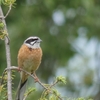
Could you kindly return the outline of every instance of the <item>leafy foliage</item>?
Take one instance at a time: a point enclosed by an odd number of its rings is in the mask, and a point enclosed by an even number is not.
[[[7,32],[3,29],[4,27],[4,23],[2,22],[0,22],[0,39],[3,40],[4,40],[5,36],[7,36]]]
[[[43,41],[42,45],[41,46],[43,50],[43,57],[41,65],[37,73],[39,77],[47,82],[49,82],[52,77],[57,75],[58,70],[60,69],[60,70],[60,74],[64,74],[64,70],[66,72],[67,82],[66,86],[64,87],[65,91],[71,93],[71,96],[76,93],[79,97],[82,86],[85,89],[90,89],[88,88],[95,86],[93,85],[97,85],[94,81],[94,74],[95,76],[94,70],[89,69],[92,67],[86,63],[90,61],[88,60],[91,59],[91,56],[87,57],[87,55],[83,56],[84,54],[83,50],[78,47],[75,43],[79,37],[81,37],[81,41],[84,37],[87,41],[87,45],[91,39],[94,38],[99,44],[100,38],[100,33],[99,35],[100,30],[99,25],[100,27],[99,9],[100,11],[100,1],[98,0],[46,0],[24,0],[26,1],[21,0],[17,0],[16,3],[17,3],[16,8],[17,9],[13,9],[7,19],[9,33],[11,41],[11,47],[12,63],[13,65],[17,65],[17,56],[18,50],[23,42],[26,38],[32,35],[36,35],[40,37]],[[0,56],[0,61],[1,71],[3,70],[6,65],[5,63],[4,48],[3,44],[0,40],[1,49]],[[70,69],[68,65],[71,60],[71,64],[73,64],[73,60],[77,55],[84,59],[84,63],[79,64],[75,64],[75,68]],[[4,35],[3,33],[3,36],[0,35],[2,40],[3,39]],[[84,75],[80,74],[84,71],[85,71]],[[94,96],[95,94],[93,93],[89,96]],[[75,73],[79,73],[78,77]],[[77,80],[80,84],[76,84]],[[9,3],[9,0],[1,0],[4,1],[8,1]],[[5,13],[6,12],[6,8],[4,8]],[[38,97],[38,95],[36,95],[36,100]],[[82,77],[78,80],[79,76]],[[83,42],[80,42],[81,46]],[[87,49],[86,45],[84,49]],[[79,58],[76,63],[80,60]],[[59,18],[57,23],[57,18]],[[61,70],[64,69],[62,73]],[[90,49],[89,53],[92,50]],[[52,99],[52,95],[50,98]],[[81,99],[83,98],[79,98],[79,100]],[[13,1],[14,3],[14,0],[10,0]],[[59,86],[62,87],[63,89],[63,86]]]
[[[7,83],[7,75],[6,74],[8,73],[5,73],[4,77],[3,75],[3,84],[0,84],[0,99],[2,100],[6,100],[7,98],[7,87],[6,89]],[[1,78],[2,80],[2,77]]]
[[[14,4],[16,0],[0,0],[0,4],[2,4],[6,6],[9,6]]]

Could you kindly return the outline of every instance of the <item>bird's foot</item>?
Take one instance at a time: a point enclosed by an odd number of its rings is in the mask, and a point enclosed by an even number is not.
[[[40,81],[39,80],[39,79],[35,73],[33,73],[35,83]]]
[[[19,73],[21,70],[21,68],[19,66],[18,69]]]

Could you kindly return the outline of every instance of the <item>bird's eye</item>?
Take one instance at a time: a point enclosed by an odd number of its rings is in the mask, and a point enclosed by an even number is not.
[[[29,42],[32,42],[37,40],[39,39],[29,39]]]
[[[39,40],[36,38],[34,39],[29,39],[25,42],[28,43],[29,43],[29,44],[34,41]]]
[[[32,39],[32,41],[38,40],[37,37],[36,39]]]

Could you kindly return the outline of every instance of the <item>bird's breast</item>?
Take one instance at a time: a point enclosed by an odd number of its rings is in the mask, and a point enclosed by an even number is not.
[[[42,56],[42,52],[41,48],[32,49],[27,47],[26,45],[22,45],[22,46],[19,51],[18,56],[18,66],[24,69],[29,72],[32,71],[34,72],[37,68],[38,70],[39,64],[40,66]]]

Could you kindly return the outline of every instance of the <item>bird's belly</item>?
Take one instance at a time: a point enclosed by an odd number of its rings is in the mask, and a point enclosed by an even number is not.
[[[27,59],[25,60],[23,65],[25,66],[23,67],[24,69],[25,70],[31,73],[32,73],[39,68],[37,67],[39,66],[41,61],[36,60],[35,62],[35,59]]]
[[[25,66],[23,67],[24,69],[25,70],[29,72],[31,72],[32,68],[33,69],[35,70],[34,66],[33,68],[34,63],[29,61],[25,61],[23,65]]]

